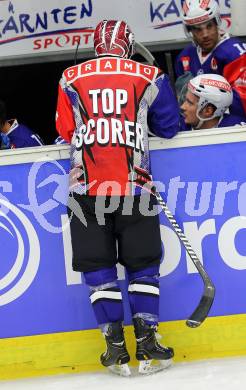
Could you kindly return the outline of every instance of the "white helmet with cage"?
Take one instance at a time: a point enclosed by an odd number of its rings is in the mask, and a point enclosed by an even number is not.
[[[185,0],[183,4],[183,12],[182,19],[184,24],[185,32],[189,34],[190,32],[190,27],[198,25],[202,23],[205,23],[213,19],[215,19],[218,26],[220,26],[221,22],[219,5],[216,0]]]
[[[197,112],[197,116],[199,120],[203,122],[217,117],[221,117],[229,107],[232,103],[233,99],[233,94],[231,86],[227,80],[223,76],[215,74],[202,74],[190,80],[188,86],[188,90],[193,94],[199,98]],[[215,108],[215,110],[212,116],[205,119],[200,116],[201,112],[208,104],[212,104]]]

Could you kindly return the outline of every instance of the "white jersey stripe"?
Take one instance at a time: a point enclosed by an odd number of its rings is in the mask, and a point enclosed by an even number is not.
[[[93,303],[98,300],[101,299],[105,298],[106,299],[118,300],[122,300],[122,296],[121,292],[115,291],[108,291],[100,290],[102,291],[97,291],[93,293],[90,297],[91,303]]]
[[[135,72],[137,73],[132,73],[124,71],[120,71],[117,65],[117,71],[110,71],[104,72],[99,70],[100,68],[100,64],[98,61],[97,66],[97,70],[94,72],[90,72],[92,73],[78,75],[69,81],[65,82],[67,83],[67,85],[73,84],[77,79],[91,76],[95,75],[98,76],[99,71],[100,73],[100,75],[113,75],[120,74],[129,75],[142,78],[150,83],[151,81],[152,85],[155,81],[154,79],[152,83],[152,79],[147,77],[142,74]],[[139,73],[139,70],[138,71]]]
[[[160,296],[159,295],[159,288],[154,286],[143,284],[130,284],[128,288],[128,292],[132,292],[132,293],[136,292],[140,292],[152,294]]]

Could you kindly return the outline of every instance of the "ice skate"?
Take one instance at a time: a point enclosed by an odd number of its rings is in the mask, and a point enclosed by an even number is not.
[[[125,376],[130,376],[131,374],[130,369],[127,363],[130,361],[130,357],[126,348],[123,330],[122,324],[120,322],[116,322],[109,325],[105,338],[107,346],[107,350],[101,356],[101,361],[102,365],[108,368],[112,372],[118,375]]]
[[[146,375],[154,373],[162,370],[169,367],[172,362],[172,358],[174,355],[174,350],[170,347],[164,347],[157,342],[156,328],[145,323],[145,321],[141,318],[135,318],[133,320],[136,339],[137,342],[136,357],[139,362],[139,373]]]

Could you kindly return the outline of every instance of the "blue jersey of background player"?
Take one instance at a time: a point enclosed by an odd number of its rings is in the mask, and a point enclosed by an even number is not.
[[[233,90],[233,102],[230,111],[234,115],[246,115],[246,44],[236,38],[232,38],[226,33],[219,29],[221,22],[220,13],[218,3],[214,0],[185,0],[183,6],[183,20],[185,31],[192,38],[193,43],[186,47],[177,58],[175,67],[177,78],[176,82],[178,96],[184,84],[197,75],[204,73],[210,73],[219,74],[225,77],[231,85]]]
[[[31,130],[26,126],[18,123],[17,119],[13,119],[7,120],[6,112],[6,108],[4,102],[0,100],[0,126],[3,148],[7,149],[22,148],[27,147],[40,146],[44,145],[44,144],[40,137]]]

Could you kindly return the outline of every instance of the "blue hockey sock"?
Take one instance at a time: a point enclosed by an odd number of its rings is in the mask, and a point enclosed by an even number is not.
[[[122,298],[121,291],[117,279],[117,271],[116,267],[112,267],[90,272],[84,272],[84,276],[86,283],[90,289],[90,298],[91,302],[96,318],[98,324],[100,328],[104,331],[105,325],[114,322],[123,321],[124,317]]]
[[[130,305],[133,318],[139,317],[144,319],[147,324],[152,325],[157,325],[159,318],[159,265],[144,269],[140,271],[127,271],[129,280],[128,292]]]

